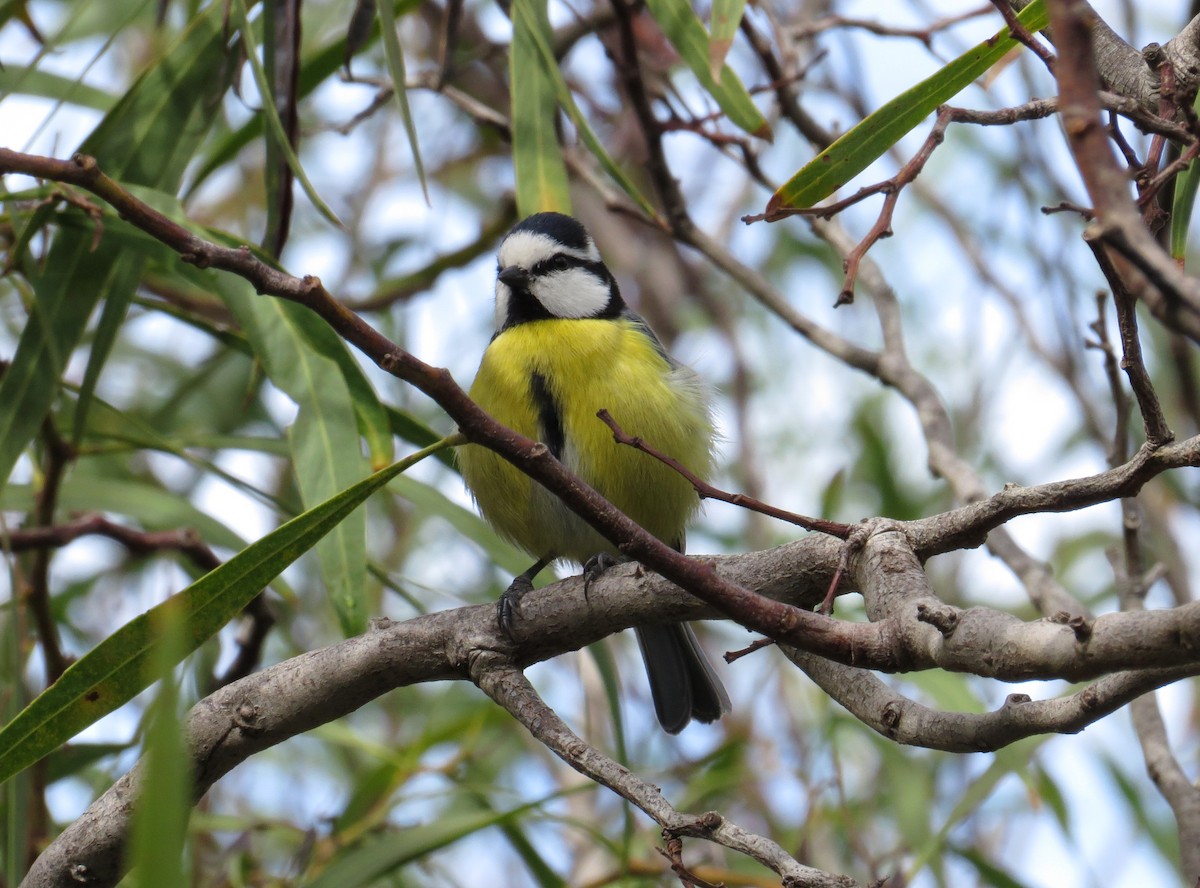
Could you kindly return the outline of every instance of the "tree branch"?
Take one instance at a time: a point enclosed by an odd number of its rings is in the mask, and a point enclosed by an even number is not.
[[[750,857],[782,877],[785,884],[815,888],[851,888],[858,883],[846,877],[832,875],[799,863],[772,840],[746,831],[713,811],[698,816],[682,814],[669,804],[657,787],[643,780],[581,739],[540,698],[523,673],[509,665],[491,662],[481,656],[473,665],[472,674],[479,687],[518,721],[540,742],[578,772],[623,797],[658,823],[669,836],[703,838]]]

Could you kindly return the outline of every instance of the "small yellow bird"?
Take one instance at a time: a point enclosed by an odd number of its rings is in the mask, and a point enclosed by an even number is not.
[[[628,434],[642,437],[702,478],[712,470],[714,439],[708,393],[694,372],[671,358],[645,321],[626,307],[615,280],[581,222],[560,213],[538,213],[518,223],[500,244],[495,299],[495,332],[470,390],[471,397],[499,422],[546,445],[557,459],[650,533],[682,553],[686,526],[700,504],[690,482],[653,458],[617,443],[595,413],[604,407]],[[618,550],[548,491],[487,448],[468,444],[459,450],[461,472],[485,519],[502,535],[538,559],[503,594],[498,612],[507,629],[521,595],[531,588],[533,576],[556,558],[581,563],[590,574],[622,559]],[[731,708],[727,694],[687,624],[636,627],[658,720],[666,731],[677,734],[692,719],[712,723]]]

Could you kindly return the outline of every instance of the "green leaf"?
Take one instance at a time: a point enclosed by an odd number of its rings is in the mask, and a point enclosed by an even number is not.
[[[162,637],[154,629],[165,610],[177,607],[184,616],[184,638],[176,653],[181,657],[191,653],[242,610],[268,583],[347,517],[374,492],[445,442],[440,442],[374,474],[307,511],[251,545],[167,601],[130,621],[69,667],[63,675],[0,731],[0,782],[8,780],[105,715],[132,699],[148,685],[148,667],[161,651]]]
[[[632,181],[617,165],[597,137],[575,102],[569,86],[562,75],[549,40],[548,24],[544,22],[544,5],[542,13],[543,21],[539,21],[535,0],[527,0],[512,5],[515,45],[517,21],[522,22],[523,34],[531,38],[543,66],[542,71],[548,73],[554,83],[559,103],[570,118],[581,139],[605,170],[631,198],[651,217],[657,217],[657,210]],[[514,63],[510,57],[510,69]]]
[[[391,418],[388,407],[384,405],[362,367],[344,343],[327,324],[308,321],[304,327],[309,340],[323,356],[337,364],[350,396],[359,432],[366,442],[372,469],[378,469],[394,461],[394,443]],[[420,446],[426,446],[439,439],[434,436],[424,441],[416,443]]]
[[[740,24],[745,10],[745,0],[713,0],[709,36],[709,74],[718,83],[722,82],[723,71],[727,70],[724,62]]]
[[[1170,241],[1171,257],[1182,263],[1186,258],[1187,243],[1197,188],[1200,184],[1200,165],[1194,159],[1176,179],[1171,216]],[[1200,110],[1200,94],[1194,102],[1194,107]]]
[[[1188,238],[1197,189],[1200,184],[1200,166],[1193,160],[1176,179],[1171,218],[1170,241],[1171,257],[1182,263],[1186,258]]]
[[[80,387],[74,416],[72,443],[77,447],[82,438],[86,423],[86,419],[101,371],[111,352],[124,321],[140,275],[145,262],[118,262],[118,275],[102,294],[103,306],[100,319],[92,339],[83,380]]]
[[[530,557],[520,549],[504,540],[480,517],[473,511],[455,503],[434,487],[409,477],[399,477],[391,484],[389,489],[414,505],[423,517],[436,516],[444,520],[460,534],[477,543],[485,552],[492,563],[515,575],[529,568]]]
[[[74,231],[60,231],[40,272],[30,275],[35,297],[30,318],[21,335],[12,361],[0,382],[0,490],[5,485],[16,462],[46,416],[58,392],[61,374],[80,339],[97,302],[131,288],[139,276],[145,259],[130,251],[119,251],[111,235],[106,233],[93,251],[90,237]]]
[[[510,57],[511,123],[518,212],[523,216],[543,211],[572,212],[567,175],[556,127],[558,104],[554,73],[558,64],[544,60],[538,49],[538,39],[547,40],[550,29],[545,0],[513,0],[511,11],[513,33]]]
[[[131,843],[132,861],[137,884],[144,886],[184,885],[188,883],[183,866],[187,826],[191,807],[191,762],[185,746],[179,710],[179,695],[174,672],[175,665],[184,658],[186,613],[177,605],[160,610],[150,622],[150,631],[158,639],[158,648],[150,659],[145,680],[147,684],[158,681],[161,687],[147,714],[144,752],[145,772],[133,818]],[[179,605],[180,599],[170,599],[167,604]]]
[[[262,116],[266,118],[268,132],[309,199],[318,212],[339,229],[346,230],[344,225],[315,189],[291,146],[277,108],[272,97],[270,83],[258,54],[257,42],[248,17],[244,0],[233,0],[230,8],[246,46],[246,58],[250,65],[262,104]]]
[[[378,12],[380,19],[380,29],[386,62],[393,82],[393,94],[397,103],[405,129],[413,159],[415,170],[422,189],[426,204],[430,204],[427,181],[421,156],[416,128],[408,99],[405,63],[402,48],[397,35],[395,11],[392,0],[386,0],[378,5]]]
[[[915,849],[915,856],[906,873],[906,883],[910,883],[923,868],[943,858],[951,830],[963,823],[992,795],[1000,781],[1011,775],[1023,773],[1038,750],[1051,737],[1043,735],[1018,741],[995,752],[989,767],[960,792],[958,800],[946,817],[942,827],[932,834],[924,845]]]
[[[735,72],[722,63],[717,78],[712,74],[709,36],[688,0],[647,0],[647,6],[655,20],[703,87],[713,98],[732,123],[751,135],[768,140],[772,138],[771,129]]]
[[[16,462],[49,411],[67,360],[78,344],[96,303],[132,286],[142,271],[144,256],[119,248],[111,233],[105,230],[98,249],[92,250],[93,231],[89,225],[84,229],[58,231],[42,269],[32,275],[37,302],[0,385],[0,490],[7,481]],[[80,150],[98,158],[104,170],[116,179],[175,191],[185,165],[211,119],[210,107],[225,90],[226,65],[219,8],[203,13],[141,76],[83,143]]]
[[[79,776],[84,770],[97,762],[117,755],[130,748],[130,743],[83,743],[65,745],[52,753],[47,759],[47,783],[52,783],[65,778]]]
[[[288,395],[300,408],[288,436],[302,501],[308,508],[352,484],[366,473],[352,398],[339,364],[328,355],[345,348],[320,318],[304,307],[284,300],[258,297],[246,282],[229,276],[213,276],[218,291],[240,323],[272,382]],[[321,574],[345,635],[359,634],[366,627],[366,515],[359,513],[339,524],[316,548]]]
[[[1010,36],[1007,28],[954,60],[930,77],[888,102],[848,131],[801,169],[771,197],[764,212],[768,222],[787,216],[787,210],[809,208],[830,195],[877,159],[938,107],[946,102],[984,73],[1020,44]],[[1033,33],[1045,28],[1048,20],[1042,0],[1035,0],[1022,10],[1018,19]]]
[[[370,840],[353,850],[344,852],[315,879],[305,884],[307,888],[354,888],[373,884],[379,879],[406,864],[422,858],[465,837],[492,826],[507,822],[527,811],[544,804],[546,800],[539,800],[498,812],[488,811],[440,814],[429,823],[394,831]]]
[[[1031,888],[1031,884],[1017,879],[1006,870],[987,860],[979,850],[971,848],[955,848],[954,852],[974,867],[981,881],[977,884],[992,886],[996,888]]]
[[[427,446],[440,438],[437,434],[414,415],[390,406],[385,405],[388,422],[388,428],[392,434],[407,442],[420,447]],[[436,455],[447,467],[456,468],[453,454],[443,450]]]
[[[117,101],[116,96],[87,84],[81,79],[73,79],[37,68],[13,64],[7,61],[0,68],[0,98],[16,94],[50,99],[107,113]]]

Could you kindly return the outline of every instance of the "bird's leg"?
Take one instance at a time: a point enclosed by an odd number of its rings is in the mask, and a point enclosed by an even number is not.
[[[524,572],[513,579],[509,586],[501,595],[497,603],[497,619],[501,630],[511,641],[520,599],[533,588],[532,584],[534,577],[554,559],[553,554],[540,559]]]

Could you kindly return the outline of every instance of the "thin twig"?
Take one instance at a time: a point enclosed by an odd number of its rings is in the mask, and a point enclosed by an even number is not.
[[[609,427],[617,443],[632,447],[655,458],[686,479],[693,487],[701,499],[711,499],[731,504],[799,526],[806,530],[824,533],[845,540],[853,529],[851,525],[801,515],[775,507],[749,496],[723,491],[700,478],[675,459],[662,453],[641,437],[627,435],[606,408],[597,411],[597,417]]]

